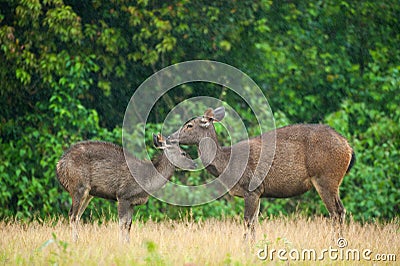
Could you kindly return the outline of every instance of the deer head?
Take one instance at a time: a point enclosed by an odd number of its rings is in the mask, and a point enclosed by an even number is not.
[[[176,166],[182,169],[191,170],[196,169],[197,165],[196,164],[185,151],[180,148],[179,143],[179,142],[175,140],[170,140],[165,138],[160,134],[156,134],[158,135],[153,134],[153,142],[155,147],[164,151],[165,154],[171,163]]]
[[[192,119],[187,122],[177,131],[169,136],[170,141],[179,141],[180,144],[188,145],[193,144],[199,144],[202,139],[209,137],[213,138],[215,135],[215,130],[212,122],[217,122],[222,120],[225,115],[225,107],[220,107],[213,110],[210,108],[206,110],[203,116],[197,117]]]

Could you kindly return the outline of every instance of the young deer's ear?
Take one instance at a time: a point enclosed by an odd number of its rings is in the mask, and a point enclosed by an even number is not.
[[[160,143],[158,141],[157,134],[156,136],[153,132],[153,143],[155,147],[159,147],[160,145]]]
[[[158,135],[153,134],[153,143],[156,148],[163,149],[165,148],[165,141],[162,135],[160,134],[156,134]]]

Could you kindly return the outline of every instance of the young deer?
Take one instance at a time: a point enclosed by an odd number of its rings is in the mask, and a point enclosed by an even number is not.
[[[145,204],[149,196],[147,191],[155,191],[163,186],[174,173],[175,167],[168,158],[186,169],[195,169],[196,165],[191,159],[179,146],[177,142],[174,143],[164,139],[160,134],[157,136],[153,135],[153,142],[156,147],[163,150],[162,154],[152,162],[140,160],[132,156],[125,157],[122,147],[109,142],[89,141],[80,142],[74,145],[67,151],[63,155],[57,164],[56,171],[57,177],[60,183],[70,194],[72,198],[72,204],[69,214],[72,236],[75,242],[78,238],[77,227],[81,216],[92,198],[97,197],[118,201],[118,210],[120,233],[120,239],[129,242],[129,234],[132,222],[133,206]],[[136,180],[141,180],[140,186]]]
[[[254,242],[255,238],[255,222],[258,222],[258,215],[261,197],[284,198],[300,195],[315,187],[329,212],[332,218],[334,231],[339,220],[338,234],[341,235],[341,229],[345,214],[345,210],[339,196],[339,187],[345,174],[348,173],[354,163],[355,155],[345,138],[328,126],[316,124],[302,124],[288,126],[271,131],[250,139],[241,141],[230,147],[221,147],[218,143],[213,122],[222,120],[225,115],[225,108],[221,107],[214,110],[210,109],[206,110],[203,116],[195,118],[185,123],[179,130],[172,134],[169,138],[173,140],[179,140],[179,144],[197,145],[199,155],[208,171],[215,176],[223,176],[230,178],[238,173],[243,173],[229,191],[230,195],[244,197],[245,206],[244,211],[245,233],[244,238],[248,239],[250,233]],[[258,161],[267,157],[260,157],[262,141],[271,140],[276,136],[276,147],[274,157],[270,156],[271,162]],[[251,188],[251,183],[258,164],[261,164],[262,173],[258,187]],[[248,159],[244,169],[237,169],[241,159],[236,154],[243,152],[246,148],[248,152]],[[205,140],[212,141],[212,145],[207,144]],[[214,147],[213,151],[209,152],[210,147]]]

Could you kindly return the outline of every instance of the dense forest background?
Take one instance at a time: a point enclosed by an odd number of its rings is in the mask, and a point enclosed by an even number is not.
[[[349,175],[345,177],[340,190],[342,200],[348,212],[357,221],[388,220],[399,216],[400,196],[400,107],[400,1],[382,0],[341,1],[337,0],[299,1],[246,0],[242,1],[191,1],[187,0],[159,1],[140,0],[136,1],[0,0],[0,153],[0,218],[45,219],[61,215],[67,216],[70,205],[69,195],[62,189],[55,177],[55,165],[65,149],[79,140],[96,139],[121,143],[121,129],[124,113],[129,100],[137,87],[156,71],[172,64],[195,59],[208,59],[227,63],[247,73],[261,87],[273,110],[277,126],[298,123],[327,123],[346,137],[355,150],[358,160]],[[243,212],[243,200],[226,195],[215,202],[195,207],[176,207],[151,198],[147,205],[137,208],[135,219],[178,219],[189,214],[196,218],[235,216]],[[179,101],[204,94],[228,102],[246,120],[249,128],[257,126],[247,106],[235,95],[225,91],[187,84],[183,87],[172,90],[158,102],[156,111],[152,113],[148,127],[157,131],[165,116]],[[300,197],[289,199],[263,199],[261,209],[263,217],[297,212],[309,215],[316,213],[328,214],[315,190]],[[93,200],[83,217],[115,218],[115,203],[104,200]],[[185,173],[177,172],[173,181],[188,184],[200,184],[208,178],[206,171]]]

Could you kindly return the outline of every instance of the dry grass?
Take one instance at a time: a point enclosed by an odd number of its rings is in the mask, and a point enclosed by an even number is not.
[[[289,256],[297,254],[292,250],[301,252],[305,249],[316,249],[317,261],[306,259],[295,262],[304,265],[313,265],[317,263],[324,265],[372,264],[383,263],[376,261],[368,262],[361,257],[359,261],[341,259],[335,260],[335,252],[329,258],[329,252],[324,253],[324,260],[320,261],[318,258],[324,249],[339,249],[331,239],[330,224],[323,218],[298,218],[278,218],[262,222],[257,229],[257,243],[253,245],[244,245],[242,241],[243,226],[239,219],[232,219],[224,221],[208,220],[201,222],[193,222],[188,220],[184,222],[167,221],[158,223],[152,222],[135,222],[132,226],[130,244],[120,244],[118,238],[118,224],[114,222],[107,223],[102,225],[92,224],[83,224],[80,229],[80,240],[76,243],[71,243],[70,230],[67,221],[44,224],[35,223],[25,224],[16,222],[12,223],[0,222],[0,265],[47,265],[51,264],[64,265],[238,265],[273,264],[284,265],[293,263]],[[349,245],[341,250],[357,249],[361,252],[367,249],[373,251],[369,255],[372,259],[378,254],[394,254],[400,262],[400,236],[398,220],[385,224],[367,224],[363,225],[353,222],[346,226],[344,234]],[[267,246],[269,254],[273,250],[283,249],[287,252],[282,255],[290,261],[279,260],[276,250],[272,261],[268,258],[262,262],[257,256],[257,252]],[[397,263],[392,261],[386,264],[392,264]]]

